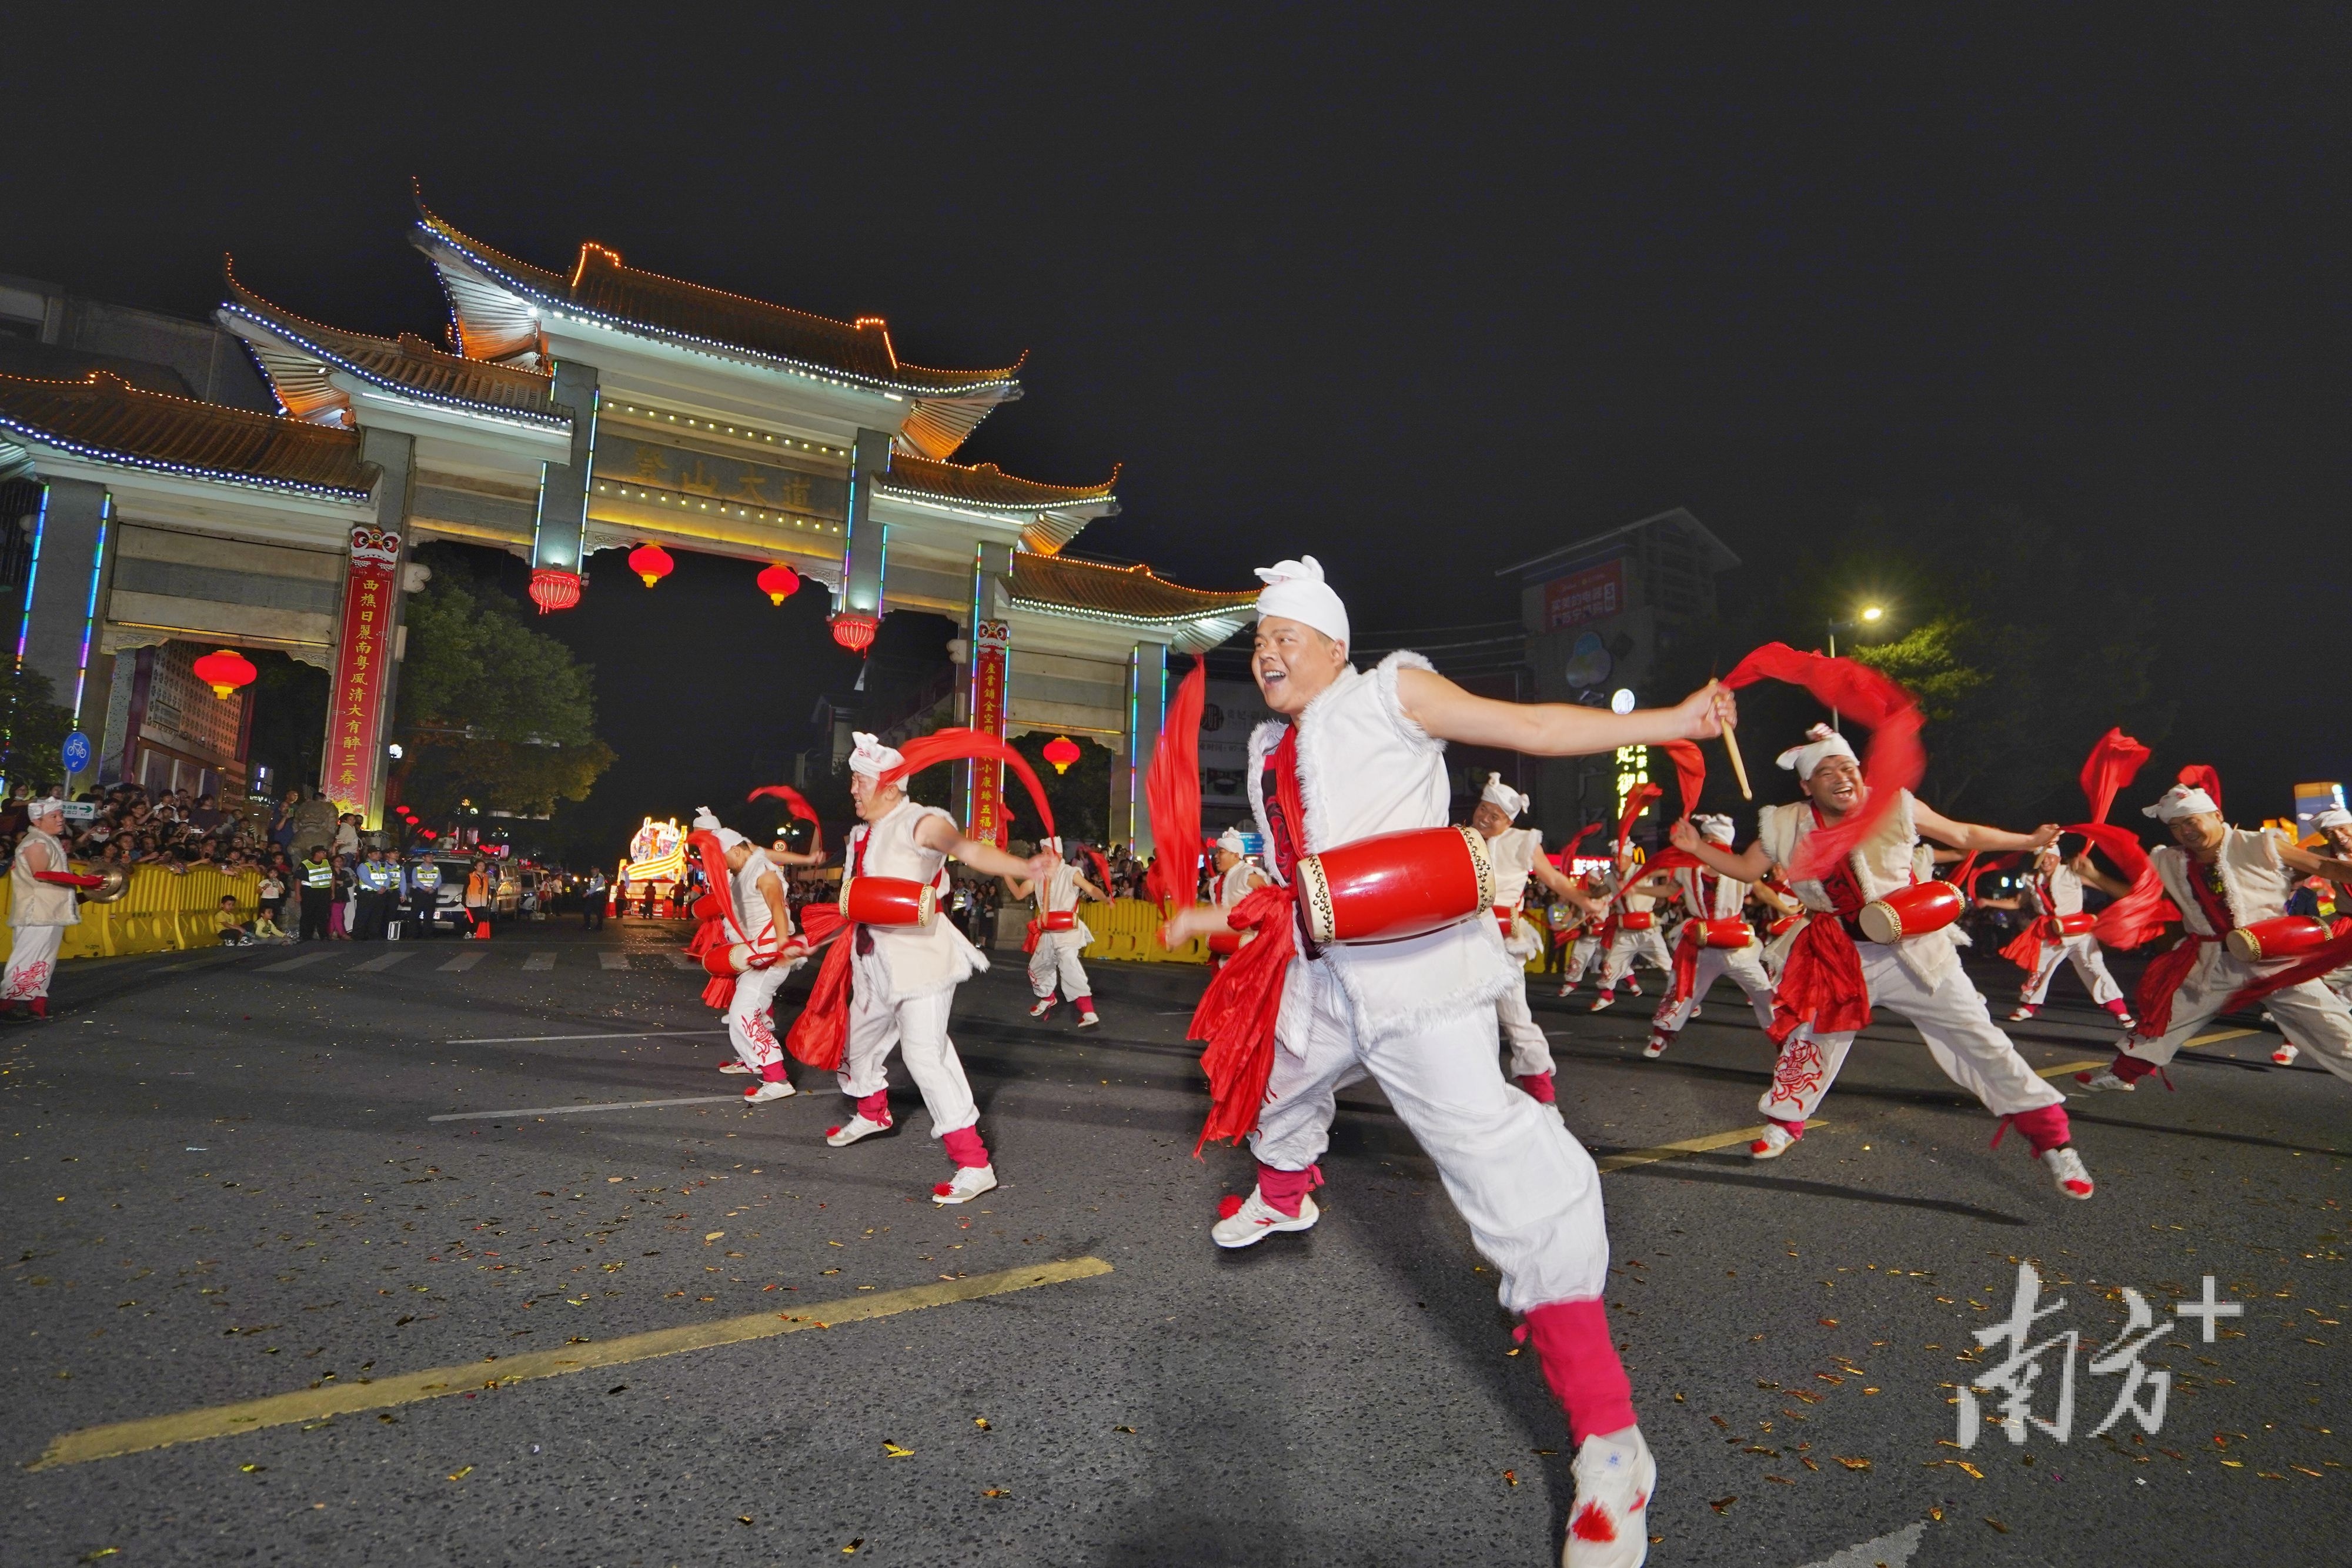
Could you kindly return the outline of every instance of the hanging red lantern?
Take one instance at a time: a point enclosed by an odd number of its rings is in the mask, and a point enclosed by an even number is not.
[[[1043,758],[1052,765],[1058,775],[1066,773],[1068,768],[1079,760],[1082,755],[1079,747],[1066,736],[1058,736],[1043,747],[1042,751]]]
[[[838,644],[850,651],[863,654],[873,643],[878,631],[878,621],[874,615],[854,612],[846,612],[834,617],[831,622],[832,634]]]
[[[533,570],[529,589],[530,596],[540,607],[541,613],[567,610],[576,605],[581,596],[582,580],[579,574],[559,569],[541,568]]]
[[[800,575],[787,564],[772,563],[759,573],[756,580],[758,588],[769,596],[773,605],[781,606],[783,601],[797,591],[801,582]]]
[[[257,675],[257,670],[251,662],[234,650],[223,649],[193,661],[192,671],[195,677],[208,685],[217,698],[226,699],[240,688],[252,683]]]
[[[675,563],[670,554],[657,543],[646,542],[639,546],[627,556],[628,569],[639,576],[649,590],[673,572]]]

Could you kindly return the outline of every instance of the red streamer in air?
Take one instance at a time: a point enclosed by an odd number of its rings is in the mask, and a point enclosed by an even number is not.
[[[1847,659],[1801,652],[1777,642],[1754,650],[1723,679],[1727,687],[1738,689],[1769,678],[1800,686],[1830,708],[1871,728],[1871,737],[1863,758],[1863,775],[1868,792],[1864,804],[1840,823],[1808,834],[1789,873],[1793,880],[1816,879],[1842,861],[1895,810],[1900,791],[1914,789],[1924,775],[1926,758],[1918,738],[1922,718],[1912,695],[1882,673]]]
[[[1052,813],[1041,781],[1027,760],[1002,737],[965,727],[954,727],[911,738],[898,747],[904,760],[879,777],[879,785],[895,786],[914,773],[939,763],[954,760],[987,759],[1002,762],[1021,779],[1039,814],[1045,837],[1055,837]]]
[[[1665,742],[1663,747],[1675,762],[1681,796],[1681,816],[1687,818],[1695,811],[1703,790],[1706,775],[1706,762],[1696,743],[1685,740]]]
[[[812,828],[811,852],[821,859],[823,855],[822,829],[818,815],[814,807],[796,790],[789,786],[778,784],[757,788],[747,797],[747,800],[755,800],[763,797],[776,798],[783,802],[791,815],[810,824]]]
[[[1617,857],[1622,862],[1634,821],[1649,805],[1663,796],[1663,788],[1654,783],[1644,783],[1631,790],[1626,799],[1618,824],[1615,844]]]
[[[2122,732],[2119,727],[2112,727],[2091,749],[2079,778],[2089,808],[2089,821],[2105,824],[2116,795],[2134,779],[2151,756],[2149,748]]]
[[[1147,873],[1147,895],[1165,914],[1196,897],[1202,842],[1198,757],[1199,733],[1205,703],[1205,660],[1197,653],[1193,668],[1180,684],[1163,719],[1160,737],[1146,776],[1147,808],[1156,852]]]

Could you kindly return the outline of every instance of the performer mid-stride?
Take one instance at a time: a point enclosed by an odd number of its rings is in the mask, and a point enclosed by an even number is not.
[[[1746,917],[1746,905],[1753,892],[1752,884],[1698,866],[1682,865],[1672,870],[1682,920],[1674,940],[1675,966],[1672,982],[1654,1018],[1643,1056],[1653,1059],[1662,1056],[1693,1015],[1717,977],[1728,975],[1745,994],[1763,1028],[1771,1029],[1773,984],[1761,964],[1761,948]],[[1703,815],[1691,820],[1706,843],[1727,850],[1733,841],[1736,824],[1727,816]]]
[[[787,977],[803,962],[807,950],[797,943],[782,881],[766,852],[736,831],[723,827],[708,808],[701,808],[693,822],[697,834],[709,833],[722,850],[729,897],[721,901],[722,929],[714,935],[720,943],[743,945],[748,967],[733,977],[726,1006],[727,1030],[737,1058],[720,1070],[751,1075],[756,1081],[744,1091],[745,1103],[755,1104],[793,1096],[797,1092],[790,1081],[771,1014],[774,996]]]
[[[1901,1013],[1916,1027],[1940,1069],[2025,1136],[2063,1196],[2087,1200],[2095,1186],[2073,1145],[2062,1093],[2036,1074],[1991,1020],[1985,1000],[1960,966],[1948,924],[1885,943],[1870,939],[1858,917],[1870,904],[1915,886],[1920,835],[1964,851],[2033,851],[2059,837],[2054,823],[2025,835],[1946,819],[1904,789],[1853,851],[1818,877],[1792,879],[1793,891],[1812,914],[1796,938],[1777,989],[1770,1035],[1781,1044],[1772,1084],[1759,1103],[1767,1122],[1749,1151],[1756,1159],[1776,1158],[1792,1144],[1832,1086],[1855,1036],[1878,1006]],[[1720,874],[1753,883],[1779,866],[1799,866],[1805,837],[1858,817],[1872,796],[1858,758],[1843,735],[1816,724],[1803,744],[1782,754],[1780,763],[1796,773],[1806,799],[1759,810],[1759,840],[1739,854],[1706,841],[1685,821],[1672,829],[1673,843]]]
[[[1029,934],[1032,946],[1027,973],[1034,1000],[1030,1017],[1047,1019],[1055,1006],[1057,990],[1074,1005],[1081,1029],[1097,1027],[1100,1021],[1093,999],[1091,983],[1081,960],[1085,949],[1093,942],[1093,934],[1077,913],[1080,901],[1108,903],[1111,895],[1063,857],[1063,844],[1051,839],[1042,847],[1058,859],[1054,870],[1042,879],[1005,878],[1007,892],[1015,899],[1035,895],[1037,917]]]
[[[1531,877],[1568,903],[1593,909],[1573,881],[1551,863],[1543,852],[1541,831],[1513,826],[1529,804],[1528,798],[1502,781],[1500,774],[1490,772],[1471,823],[1486,841],[1496,879],[1494,911],[1512,967],[1510,982],[1496,1002],[1499,1026],[1510,1053],[1509,1074],[1520,1089],[1540,1103],[1556,1105],[1554,1061],[1546,1035],[1535,1022],[1527,999],[1527,966],[1545,951],[1545,936],[1528,920],[1525,910],[1526,887]]]
[[[1266,705],[1279,716],[1252,736],[1249,786],[1278,885],[1254,892],[1231,913],[1204,904],[1179,912],[1164,935],[1171,945],[1229,925],[1258,933],[1214,978],[1195,1019],[1215,1100],[1205,1138],[1251,1132],[1258,1183],[1214,1231],[1225,1247],[1314,1224],[1313,1186],[1339,1087],[1370,1075],[1433,1160],[1480,1250],[1498,1270],[1502,1304],[1517,1314],[1571,1427],[1576,1490],[1563,1557],[1570,1568],[1631,1568],[1646,1557],[1646,1511],[1656,1468],[1640,1431],[1601,1296],[1609,1256],[1596,1165],[1558,1119],[1506,1081],[1500,1069],[1496,1005],[1514,978],[1491,908],[1492,874],[1447,819],[1451,790],[1444,754],[1448,739],[1538,756],[1593,755],[1622,746],[1716,735],[1733,710],[1728,693],[1712,684],[1675,708],[1619,715],[1566,705],[1518,705],[1472,696],[1410,652],[1391,654],[1368,674],[1349,664],[1348,612],[1312,557],[1265,569],[1251,666]],[[1351,916],[1332,880],[1346,851],[1362,856],[1427,855],[1428,864],[1374,866],[1371,881],[1430,901],[1412,936],[1353,943],[1336,934]]]

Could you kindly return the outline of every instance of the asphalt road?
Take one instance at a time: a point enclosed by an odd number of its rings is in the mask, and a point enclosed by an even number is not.
[[[1342,1106],[1318,1229],[1227,1255],[1206,1239],[1219,1197],[1249,1181],[1243,1153],[1192,1154],[1204,1103],[1183,1025],[1202,977],[1181,966],[1101,966],[1102,1030],[1028,1021],[1017,956],[961,994],[956,1030],[1005,1186],[962,1210],[928,1201],[946,1165],[898,1069],[899,1133],[839,1152],[820,1141],[844,1103],[813,1073],[797,1099],[746,1109],[671,926],[502,926],[496,940],[209,953],[68,967],[53,1023],[0,1032],[8,1321],[0,1559],[7,1563],[1552,1563],[1570,1493],[1564,1430],[1427,1164],[1369,1085]],[[2070,1204],[1892,1019],[1865,1037],[1812,1134],[1780,1163],[1661,1149],[1752,1127],[1769,1055],[1727,987],[1663,1061],[1640,1060],[1645,1006],[1591,1017],[1545,998],[1570,1126],[1611,1163],[1612,1301],[1659,1469],[1657,1564],[2343,1563],[2352,1527],[2346,1198],[2352,1089],[2312,1067],[2273,1068],[2259,1033],[2200,1046],[2160,1085],[2074,1104],[2098,1197]],[[2021,1260],[2044,1277],[2036,1341],[2075,1333],[2073,1428],[1957,1448],[1956,1385],[1995,1362],[1970,1336],[2007,1314]],[[2159,1313],[2143,1364],[2172,1379],[2159,1432],[2099,1427],[2126,1380],[2087,1364],[2126,1325],[2125,1285]],[[2037,1067],[2102,1057],[2104,1032],[2062,976],[2060,1008],[2016,1033]],[[2204,1275],[2243,1310],[2210,1343],[2170,1308],[2200,1300]],[[2054,1418],[2064,1343],[2043,1355],[2033,1413]],[[740,1319],[763,1337],[690,1349]],[[70,1435],[166,1417],[114,1439]]]

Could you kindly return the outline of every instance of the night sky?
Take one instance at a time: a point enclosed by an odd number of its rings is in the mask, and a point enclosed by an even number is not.
[[[2210,758],[2250,797],[2305,777],[2352,778],[2352,742],[2326,714],[2344,633],[2346,131],[2352,30],[2340,9],[2037,6],[1956,8],[1713,7],[1613,25],[1435,7],[1386,21],[1359,7],[1142,11],[898,7],[856,14],[542,11],[525,24],[481,12],[440,33],[413,12],[228,16],[39,6],[16,19],[1,267],[94,296],[201,316],[216,301],[221,252],[256,290],[299,312],[366,331],[438,333],[445,311],[426,263],[406,243],[412,174],[440,214],[493,246],[555,267],[593,237],[639,266],[836,317],[884,314],[904,358],[947,368],[1002,365],[1027,349],[1026,398],[992,417],[961,455],[1046,481],[1090,482],[1121,461],[1124,513],[1080,543],[1204,587],[1238,587],[1276,553],[1320,554],[1370,630],[1512,615],[1495,568],[1662,508],[1686,505],[1754,565],[1874,499],[2018,503],[2163,604],[2182,713],[2158,764]],[[599,665],[663,661],[606,697],[605,733],[625,759],[674,746],[682,725],[797,726],[840,671],[726,569],[681,572],[664,592],[704,595],[709,612],[640,647],[592,648]],[[761,640],[747,700],[725,706],[730,658]],[[591,593],[638,592],[614,559]]]

